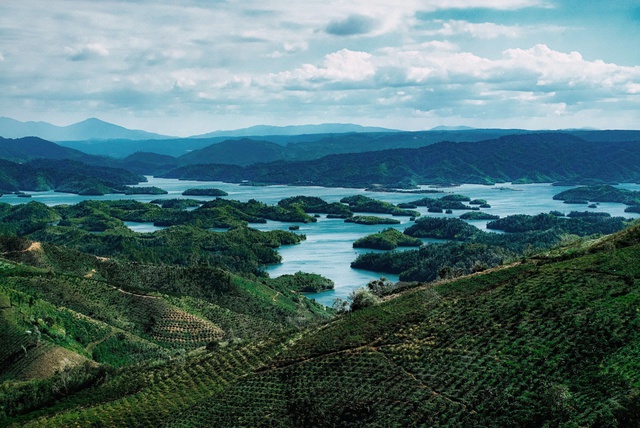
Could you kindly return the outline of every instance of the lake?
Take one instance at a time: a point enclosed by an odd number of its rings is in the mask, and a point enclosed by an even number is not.
[[[349,265],[360,254],[371,250],[352,248],[352,243],[357,239],[390,227],[389,225],[375,225],[371,226],[346,223],[340,219],[327,219],[323,214],[316,223],[302,224],[296,233],[306,234],[307,239],[300,244],[282,247],[278,250],[283,259],[281,264],[269,266],[265,270],[273,277],[300,271],[320,274],[335,281],[335,290],[307,295],[323,304],[330,306],[335,298],[346,298],[353,289],[364,286],[371,280],[384,276],[393,281],[397,281],[397,276],[353,269]],[[133,199],[143,202],[159,199],[186,198],[206,201],[214,198],[208,197],[187,197],[180,194],[188,188],[218,188],[230,194],[226,198],[245,202],[253,199],[269,204],[275,204],[284,198],[300,195],[320,197],[328,202],[338,202],[342,197],[360,194],[395,204],[412,201],[426,197],[439,197],[439,194],[408,194],[384,192],[367,192],[362,189],[338,188],[327,188],[311,186],[286,186],[282,185],[257,187],[218,182],[185,181],[147,177],[148,181],[139,186],[156,186],[170,192],[165,195],[122,195],[84,196],[50,191],[44,192],[27,192],[32,198],[20,198],[14,195],[4,195],[0,201],[12,204],[26,203],[33,200],[50,205],[73,204],[86,200],[104,200]],[[638,218],[640,214],[624,212],[625,205],[614,203],[600,203],[596,209],[589,208],[585,205],[570,205],[551,199],[554,195],[568,188],[541,184],[513,185],[508,182],[493,186],[471,185],[437,188],[447,194],[453,193],[466,195],[474,199],[486,199],[491,208],[481,210],[502,217],[514,214],[528,214],[533,215],[554,210],[566,213],[573,211],[586,211],[607,212],[614,216]],[[249,226],[263,231],[279,229],[288,230],[290,223],[269,221],[264,224],[253,224]],[[135,232],[151,232],[160,228],[148,223],[125,222]],[[423,216],[442,217],[457,217],[466,211],[454,211],[454,214],[428,213],[426,209],[419,206],[418,210]],[[402,231],[411,224],[408,217],[394,217],[402,223],[390,226]],[[623,184],[617,187],[633,190],[640,190],[640,184]],[[486,221],[469,221],[475,226],[486,231]],[[424,240],[432,243],[437,240]]]

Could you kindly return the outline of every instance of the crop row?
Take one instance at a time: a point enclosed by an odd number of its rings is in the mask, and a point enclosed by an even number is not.
[[[55,417],[33,421],[26,426],[44,426],[48,427],[86,425],[95,424],[103,426],[159,426],[172,416],[181,412],[212,395],[221,391],[232,381],[261,365],[271,352],[269,344],[261,347],[250,346],[237,349],[223,350],[213,353],[201,353],[187,358],[183,357],[159,366],[147,368],[132,368],[131,375],[137,384],[144,378],[144,384],[130,393],[120,393],[116,390],[112,390],[112,399],[99,403],[99,398],[86,394],[86,407],[78,411],[59,415]],[[124,379],[112,379],[117,384]],[[137,371],[144,370],[144,374]]]

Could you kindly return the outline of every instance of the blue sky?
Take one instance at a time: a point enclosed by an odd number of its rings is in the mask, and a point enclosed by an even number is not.
[[[31,0],[20,2],[0,2],[0,115],[23,120],[43,120],[62,126],[93,116],[128,127],[175,135],[187,135],[261,124],[282,125],[335,122],[349,122],[403,129],[428,129],[438,125],[546,129],[585,127],[639,129],[640,125],[640,2],[636,0],[408,0],[402,2],[382,0],[323,1],[191,0],[182,1],[150,0]]]

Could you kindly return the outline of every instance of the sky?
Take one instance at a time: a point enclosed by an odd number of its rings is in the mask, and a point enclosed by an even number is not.
[[[0,4],[0,116],[68,125],[93,116],[129,128],[180,136],[265,124],[278,126],[302,124],[349,123],[418,131],[438,126],[459,126],[544,129],[593,127],[603,129],[640,129],[640,0],[293,0],[173,0],[3,0]]]

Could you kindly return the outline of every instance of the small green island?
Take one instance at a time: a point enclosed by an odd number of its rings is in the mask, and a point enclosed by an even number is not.
[[[417,247],[421,246],[423,242],[419,239],[404,234],[396,229],[388,228],[378,233],[366,236],[357,240],[353,244],[353,248],[363,248],[383,250],[393,250],[399,247]]]
[[[228,196],[228,193],[220,189],[214,188],[191,188],[182,192],[182,196],[204,196],[219,197]]]
[[[356,216],[350,217],[344,220],[344,222],[351,223],[366,225],[391,224],[400,224],[400,221],[395,219],[373,216],[358,215]]]
[[[421,215],[418,211],[403,209],[388,202],[373,199],[363,195],[356,195],[354,196],[346,197],[341,199],[340,202],[348,205],[352,212],[367,213],[379,213],[390,214],[397,216],[419,217]]]
[[[619,188],[609,185],[600,185],[596,186],[584,186],[571,189],[558,193],[552,198],[555,200],[560,200],[566,203],[578,203],[570,201],[578,201],[585,204],[589,202],[609,202],[620,203],[632,206],[640,205],[640,192]]]
[[[425,197],[421,199],[410,202],[410,204],[421,207],[426,207],[429,212],[440,213],[446,210],[470,210],[475,209],[464,202],[471,204],[472,202],[470,198],[466,196],[457,194],[449,194],[451,195],[446,195],[440,198],[435,198]],[[485,204],[486,206],[486,201],[484,200],[476,205]]]
[[[485,212],[477,211],[470,211],[465,213],[460,216],[460,219],[467,220],[496,220],[500,218],[500,216],[491,214]]]
[[[159,188],[155,186],[139,187],[127,186],[124,190],[124,195],[156,195],[169,194],[166,190]]]
[[[271,280],[271,284],[277,288],[287,290],[291,292],[313,293],[317,293],[334,289],[334,281],[317,274],[302,272],[299,271],[294,274],[285,274]]]
[[[455,240],[466,240],[477,233],[479,229],[459,219],[452,219],[424,217],[416,220],[415,224],[406,229],[405,233],[410,236],[422,238],[429,238]]]

